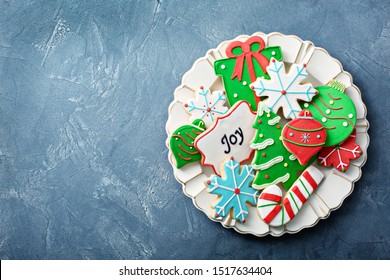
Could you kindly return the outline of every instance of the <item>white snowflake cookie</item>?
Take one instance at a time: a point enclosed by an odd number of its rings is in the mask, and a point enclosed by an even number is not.
[[[292,64],[289,72],[286,74],[285,66],[283,62],[272,59],[267,69],[270,79],[258,78],[251,86],[255,93],[259,97],[269,97],[263,102],[276,114],[281,107],[283,110],[283,114],[286,119],[295,119],[301,110],[298,100],[309,101],[319,92],[309,83],[300,84],[308,76],[305,64]]]
[[[229,109],[223,105],[226,101],[226,95],[224,91],[217,91],[213,92],[209,89],[205,89],[202,85],[196,93],[196,97],[194,99],[190,99],[183,105],[191,116],[190,119],[191,122],[197,119],[202,119],[208,128],[214,121],[218,116],[225,114]]]

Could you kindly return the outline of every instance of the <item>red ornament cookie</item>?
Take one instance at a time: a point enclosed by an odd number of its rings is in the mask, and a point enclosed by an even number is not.
[[[320,151],[326,140],[326,132],[322,124],[317,121],[313,119],[311,112],[306,110],[302,110],[299,114],[297,118],[287,123],[283,129],[282,134],[282,139],[286,149],[296,156],[298,160],[301,165],[305,165],[312,157]]]

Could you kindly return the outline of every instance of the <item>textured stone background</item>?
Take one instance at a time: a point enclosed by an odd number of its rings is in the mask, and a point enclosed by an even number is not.
[[[390,258],[390,241],[389,118],[387,114],[390,104],[390,1],[219,1],[145,1],[120,1],[106,0],[92,1],[0,0],[0,259],[280,259],[363,259]],[[168,105],[173,99],[173,91],[196,59],[225,39],[231,39],[240,34],[251,34],[257,31],[270,32],[275,31],[298,36],[328,50],[353,75],[355,84],[361,89],[368,112],[371,142],[367,164],[363,167],[363,176],[342,207],[313,228],[279,238],[257,238],[239,234],[211,221],[184,196],[167,160],[165,125]]]

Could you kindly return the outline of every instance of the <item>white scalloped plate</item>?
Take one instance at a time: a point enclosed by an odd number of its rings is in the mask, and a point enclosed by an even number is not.
[[[361,169],[367,158],[367,148],[369,144],[369,137],[367,132],[369,124],[366,118],[366,108],[362,100],[360,91],[353,83],[351,75],[343,69],[341,63],[332,57],[323,49],[314,46],[312,42],[302,40],[298,37],[274,32],[269,34],[259,33],[252,34],[262,37],[267,46],[281,46],[283,54],[283,61],[289,63],[306,63],[309,76],[306,80],[317,86],[323,85],[334,78],[346,85],[346,94],[354,101],[357,112],[357,119],[356,126],[357,134],[356,141],[363,150],[363,155],[359,158],[352,161],[349,169],[345,172],[339,172],[337,169],[315,165],[324,173],[325,177],[317,189],[304,205],[293,220],[282,227],[273,227],[266,224],[260,219],[254,206],[249,206],[249,212],[246,223],[237,222],[229,217],[219,220],[209,217],[212,210],[210,206],[216,199],[215,195],[208,193],[205,182],[212,173],[211,167],[201,166],[200,162],[191,163],[179,169],[175,167],[173,156],[169,150],[168,158],[173,168],[175,177],[182,185],[184,194],[192,198],[194,205],[203,212],[212,220],[220,223],[227,228],[234,228],[238,233],[260,236],[270,235],[279,236],[285,233],[296,233],[305,228],[314,226],[319,220],[327,218],[331,211],[335,210],[341,206],[345,198],[353,192],[354,184],[361,176]],[[169,140],[173,132],[179,127],[189,123],[189,115],[185,110],[183,104],[189,99],[195,97],[195,90],[201,85],[214,91],[224,89],[222,79],[214,74],[214,69],[213,65],[215,60],[226,57],[225,49],[232,40],[222,42],[217,48],[207,51],[206,55],[196,60],[192,68],[183,76],[182,83],[174,92],[174,99],[168,108],[169,114],[166,125],[167,139],[166,144],[169,149]],[[233,40],[245,41],[251,36],[245,35],[240,35]]]

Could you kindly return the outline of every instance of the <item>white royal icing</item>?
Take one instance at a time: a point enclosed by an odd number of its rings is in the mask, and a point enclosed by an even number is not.
[[[271,138],[269,138],[260,143],[251,143],[250,146],[252,149],[257,149],[261,150],[267,147],[268,146],[272,145],[274,144],[274,140]]]
[[[298,100],[306,101],[310,101],[317,92],[313,86],[309,83],[301,84],[301,82],[308,76],[305,66],[301,64],[293,64],[287,74],[286,72],[284,63],[273,59],[267,68],[267,72],[270,76],[270,80],[259,78],[253,83],[251,84],[257,96],[262,97],[268,97],[264,102],[275,114],[282,106],[284,117],[287,119],[292,119],[296,118],[301,110]]]
[[[226,96],[223,91],[219,91],[213,92],[209,89],[200,88],[196,93],[196,97],[194,99],[190,99],[185,103],[185,107],[189,114],[191,115],[190,120],[192,122],[197,119],[203,120],[206,126],[206,128],[210,126],[218,116],[225,114],[229,109],[224,105],[226,100]]]
[[[265,163],[259,165],[255,164],[252,165],[254,169],[259,170],[264,170],[269,168],[274,165],[278,163],[283,162],[284,159],[283,156],[278,156],[274,158]]]
[[[196,138],[195,143],[196,148],[202,153],[202,164],[211,166],[214,170],[216,174],[220,175],[220,165],[228,158],[233,157],[235,161],[242,162],[249,159],[253,151],[250,146],[250,143],[256,131],[252,126],[256,116],[251,110],[249,105],[245,100],[237,103],[223,116],[218,117],[212,126]]]

